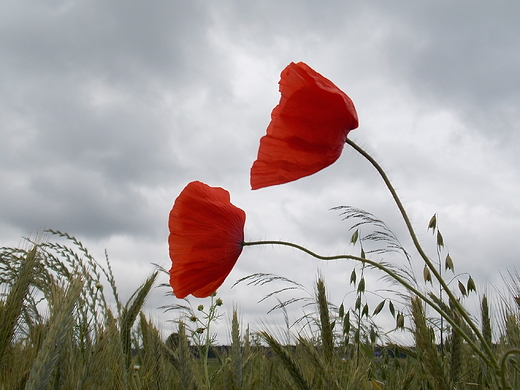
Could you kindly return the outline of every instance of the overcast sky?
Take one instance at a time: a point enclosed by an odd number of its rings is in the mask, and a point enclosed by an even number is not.
[[[195,180],[229,189],[233,203],[247,212],[246,240],[281,239],[303,244],[322,254],[359,253],[349,245],[351,222],[342,220],[330,207],[348,205],[365,209],[385,221],[409,250],[420,276],[423,270],[390,197],[375,171],[347,145],[338,162],[317,174],[286,185],[250,191],[249,172],[272,111],[279,100],[278,84],[280,73],[288,63],[302,61],[331,80],[354,100],[361,125],[348,136],[374,156],[389,173],[426,248],[435,260],[434,240],[426,228],[430,217],[437,212],[439,225],[458,273],[470,272],[481,290],[501,283],[500,275],[518,264],[520,221],[520,3],[515,1],[310,1],[306,0],[226,1],[171,0],[154,2],[101,0],[79,1],[27,1],[3,0],[0,7],[0,246],[17,246],[23,238],[47,228],[65,231],[81,240],[100,261],[108,250],[124,300],[140,285],[156,263],[169,269],[167,217],[176,197],[188,182]],[[277,300],[256,304],[271,289],[232,284],[240,278],[256,272],[274,273],[303,284],[311,292],[318,273],[325,277],[333,303],[353,307],[355,299],[347,280],[355,264],[344,262],[324,264],[289,249],[247,247],[219,293],[227,317],[235,304],[249,324],[271,321],[266,312]],[[146,307],[166,333],[175,329],[157,306],[179,302],[163,289],[155,289]],[[377,290],[379,274],[373,272],[366,289]]]

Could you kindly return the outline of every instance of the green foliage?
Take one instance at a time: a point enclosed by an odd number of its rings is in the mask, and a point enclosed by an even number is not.
[[[428,317],[421,299],[413,296],[403,305],[382,296],[370,309],[366,294],[371,294],[365,267],[355,270],[351,279],[353,296],[350,306],[346,300],[338,307],[328,301],[325,280],[317,279],[314,294],[279,302],[273,310],[283,310],[289,305],[303,304],[305,308],[316,308],[295,322],[306,324],[306,332],[292,335],[280,341],[270,332],[252,333],[241,325],[237,308],[231,312],[231,345],[227,348],[218,347],[209,327],[222,316],[227,306],[218,297],[212,297],[208,305],[178,305],[184,315],[178,322],[178,332],[164,339],[151,320],[142,313],[142,308],[158,276],[156,271],[145,279],[126,303],[120,301],[108,258],[105,267],[97,262],[75,238],[61,232],[49,232],[58,240],[32,243],[30,249],[0,248],[0,279],[3,294],[0,300],[0,389],[156,389],[160,388],[183,389],[354,389],[359,390],[396,389],[442,389],[503,388],[489,369],[452,327],[447,327],[445,345],[438,344],[438,322]],[[492,308],[486,295],[481,300],[482,331],[486,343],[492,345],[498,359],[503,356],[507,381],[517,388],[520,383],[518,356],[511,347],[520,348],[520,317],[515,305],[502,308],[503,320],[492,335]],[[414,346],[399,346],[389,343],[385,344],[373,317],[385,312],[391,314],[401,332],[412,332]],[[257,274],[243,280],[250,284],[285,283],[288,287],[276,289],[269,297],[288,290],[306,292],[301,285],[281,277]],[[466,327],[454,308],[432,293],[430,298],[451,316],[456,325]],[[407,313],[411,313],[410,327],[404,326]],[[359,231],[356,241],[361,244],[365,236]],[[511,279],[510,287],[519,280]],[[518,288],[511,288],[517,296]],[[111,288],[102,288],[107,282]]]
[[[138,315],[157,277],[157,272],[154,272],[144,283],[141,287],[133,293],[127,304],[124,308],[122,314],[120,324],[121,340],[125,357],[126,369],[130,368],[132,358],[131,341],[131,330]]]
[[[29,291],[35,269],[37,262],[37,248],[35,247],[23,257],[19,260],[20,266],[9,292],[1,307],[0,347],[0,365],[3,365],[5,356],[9,346],[11,344],[18,321],[24,309],[24,301]],[[7,274],[4,280],[8,280]]]

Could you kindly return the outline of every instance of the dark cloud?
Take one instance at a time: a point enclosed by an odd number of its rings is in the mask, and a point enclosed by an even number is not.
[[[427,98],[432,106],[447,107],[458,113],[463,121],[473,124],[477,130],[488,133],[491,138],[517,139],[513,135],[518,131],[518,117],[512,108],[520,105],[520,70],[517,65],[520,60],[520,29],[517,22],[520,11],[520,5],[509,1],[487,2],[441,2],[401,3],[397,6],[388,7],[386,11],[393,19],[396,27],[388,35],[384,49],[394,72],[400,76],[420,98]]]
[[[0,230],[25,236],[40,228],[58,229],[88,240],[95,247],[105,245],[125,278],[152,261],[168,266],[166,218],[176,196],[191,179],[229,189],[233,202],[247,211],[247,233],[254,239],[288,238],[325,254],[348,252],[349,224],[328,209],[341,205],[360,207],[383,219],[406,244],[409,236],[387,192],[372,166],[347,147],[338,162],[315,175],[283,186],[251,192],[248,173],[279,96],[277,84],[281,70],[291,61],[305,61],[352,96],[360,116],[360,126],[350,137],[381,161],[427,243],[431,243],[423,228],[433,213],[438,213],[458,267],[473,268],[484,278],[498,267],[513,265],[516,241],[513,231],[520,218],[518,205],[519,93],[519,6],[507,1],[352,2],[272,1],[175,1],[148,3],[136,1],[32,1],[28,2],[4,1],[0,6]],[[275,272],[305,283],[310,288],[321,267],[327,269],[339,295],[345,288],[342,272],[352,264],[325,265],[290,251],[270,247],[252,251],[239,261],[230,279],[256,272]],[[246,290],[230,289],[232,279],[222,289],[225,299],[237,299]],[[502,259],[499,265],[484,261],[492,256]],[[246,309],[258,313],[258,307]]]
[[[11,17],[1,32],[0,43],[4,59],[2,82],[3,87],[1,116],[4,141],[0,147],[2,164],[26,179],[14,191],[3,196],[4,205],[12,202],[9,197],[21,193],[15,202],[21,207],[12,207],[1,212],[5,219],[26,229],[32,226],[48,226],[73,229],[79,233],[96,236],[149,229],[148,222],[138,214],[146,205],[135,189],[141,186],[162,186],[166,179],[182,178],[183,164],[172,152],[172,139],[187,129],[176,128],[178,117],[173,114],[189,95],[182,92],[200,87],[196,65],[198,52],[207,50],[204,37],[205,11],[195,2],[180,2],[146,5],[136,2],[122,6],[113,2],[64,2],[59,5],[35,1],[32,7],[7,4]],[[172,96],[171,101],[164,101],[167,94]]]
[[[11,2],[3,5],[9,16],[2,28],[2,46],[8,63],[27,75],[38,75],[47,74],[59,77],[82,76],[94,74],[108,78],[114,84],[122,83],[126,86],[146,83],[151,78],[167,77],[181,80],[190,69],[192,61],[198,50],[204,50],[204,35],[207,15],[200,2],[164,2],[149,4],[133,1],[124,3],[97,1],[92,2],[76,1],[49,3],[34,0],[31,5],[21,5]]]

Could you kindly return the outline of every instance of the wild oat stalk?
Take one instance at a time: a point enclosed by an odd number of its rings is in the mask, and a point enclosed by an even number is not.
[[[345,142],[366,159],[377,171],[391,194],[407,228],[408,232],[417,251],[427,267],[441,286],[443,291],[447,294],[455,309],[481,343],[483,349],[478,348],[472,341],[470,344],[474,352],[482,356],[484,361],[494,370],[495,375],[500,376],[500,368],[497,360],[493,353],[491,346],[486,341],[477,326],[463,306],[459,302],[456,297],[431,260],[426,254],[419,241],[406,211],[396,191],[382,167],[364,150],[351,140],[348,137]],[[449,318],[449,315],[440,313],[454,327],[455,331],[460,333],[462,337],[468,341],[469,337],[464,331]]]
[[[496,357],[493,355],[490,361],[489,354],[482,351],[475,343],[473,338],[457,324],[446,310],[428,295],[422,292],[402,276],[386,263],[378,262],[370,259],[352,255],[344,255],[326,256],[320,255],[300,245],[289,242],[276,240],[270,240],[264,241],[243,242],[242,246],[277,245],[291,247],[299,250],[317,259],[328,261],[344,259],[347,260],[353,260],[377,269],[383,272],[389,277],[404,287],[411,293],[419,297],[446,320],[464,339],[470,346],[474,352],[480,356],[489,366],[495,368]],[[496,366],[498,370],[498,362]]]

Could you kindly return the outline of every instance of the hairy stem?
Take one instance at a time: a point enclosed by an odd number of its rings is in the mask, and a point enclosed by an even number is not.
[[[214,303],[214,295],[211,296],[211,302],[207,320],[204,351],[203,361],[204,367],[204,371],[206,382],[206,386],[208,390],[212,389],[211,388],[211,380],[209,375],[208,358],[211,341],[210,326],[215,317],[216,306]]]
[[[445,319],[465,340],[478,355],[489,365],[498,369],[494,355],[492,359],[485,355],[482,351],[460,327],[457,323],[434,302],[424,294],[399,275],[384,265],[372,260],[351,255],[322,256],[304,247],[294,243],[276,240],[269,240],[267,241],[261,241],[243,242],[242,246],[276,245],[292,247],[310,255],[311,256],[320,260],[338,260],[345,259],[352,260],[367,264],[384,272],[408,290],[412,292],[423,300]]]
[[[440,284],[457,310],[478,338],[482,344],[488,357],[486,360],[498,371],[498,364],[491,350],[491,347],[485,339],[475,323],[471,319],[467,312],[462,306],[448,286],[437,269],[424,251],[418,239],[414,229],[403,205],[388,177],[379,164],[365,151],[351,140],[347,138],[346,143],[368,160],[379,173],[392,196],[397,206],[406,225],[411,238],[416,249],[423,260]],[[464,333],[459,327],[458,332]]]
[[[520,349],[511,349],[505,353],[501,359],[500,365],[501,367],[501,373],[502,385],[503,389],[512,389],[512,388],[508,383],[506,377],[506,365],[509,358],[512,354],[520,355]]]

